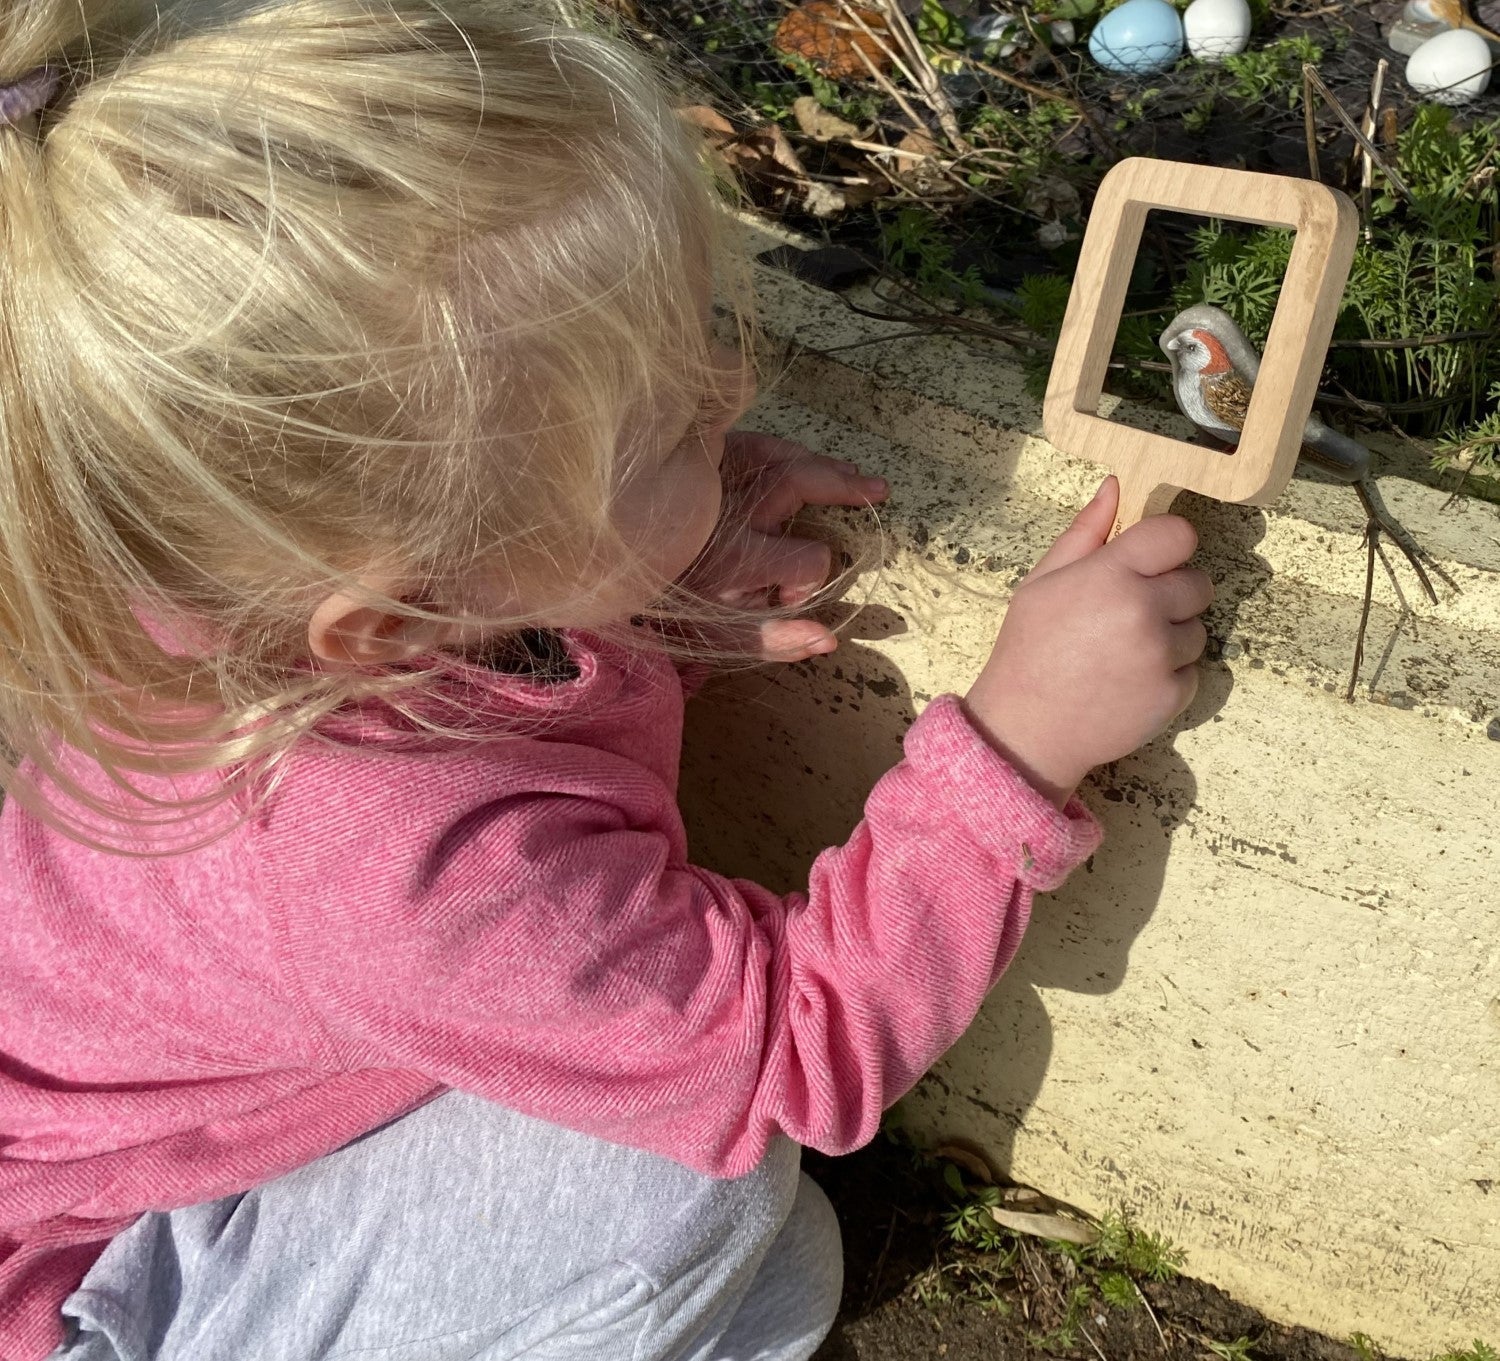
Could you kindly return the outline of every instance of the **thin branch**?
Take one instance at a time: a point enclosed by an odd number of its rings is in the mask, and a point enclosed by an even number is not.
[[[872,79],[889,95],[906,116],[915,130],[927,133],[927,126],[894,84],[887,78],[861,44],[856,42],[851,45],[854,52],[865,66]],[[855,9],[846,11],[854,23],[894,62],[900,63],[888,43],[867,24]]]
[[[917,74],[916,85],[925,95],[945,135],[957,150],[964,151],[970,146],[962,134],[951,100],[921,43],[897,0],[884,0],[884,11]]]
[[[1383,86],[1389,66],[1389,60],[1383,57],[1378,62],[1372,82],[1370,101],[1362,125],[1368,145],[1375,135],[1378,117],[1383,97]],[[1370,220],[1371,191],[1373,180],[1373,160],[1369,149],[1364,149],[1361,156],[1360,205],[1366,243],[1373,242],[1373,231]]]
[[[1303,82],[1304,132],[1308,157],[1310,178],[1315,182],[1321,182],[1317,140],[1317,132],[1314,102],[1314,89],[1304,68]]]
[[[1403,622],[1410,622],[1413,639],[1419,639],[1417,617],[1406,598],[1391,561],[1382,543],[1377,540],[1376,548],[1379,559],[1397,599],[1399,608],[1397,628]]]
[[[1378,526],[1371,522],[1366,527],[1367,555],[1367,566],[1363,605],[1356,637],[1354,658],[1345,698],[1347,703],[1353,704],[1359,673],[1364,660],[1364,648],[1372,602],[1376,546],[1380,531]]]
[[[849,138],[851,139],[840,139],[841,143],[877,155],[886,154],[901,158],[917,161],[931,159],[930,153],[920,152],[900,147]]]
[[[1418,337],[1379,339],[1352,339],[1331,341],[1329,348],[1387,350],[1413,349],[1476,340],[1500,338],[1500,328],[1490,328],[1444,333],[1433,333]]]
[[[1127,1277],[1140,1301],[1146,1309],[1160,1340],[1165,1352],[1168,1348],[1167,1340],[1150,1302],[1133,1277]]]
[[[1394,189],[1408,200],[1412,198],[1411,190],[1364,133],[1323,81],[1311,63],[1304,63],[1303,68],[1304,79],[1311,83],[1325,103],[1335,114],[1359,144],[1373,159]]]
[[[1088,1342],[1101,1361],[1108,1361],[1108,1359],[1098,1344],[1086,1328],[1080,1323],[1078,1327],[1083,1336]]]
[[[806,353],[822,357],[853,349],[931,335],[931,328],[918,328],[886,336],[871,337],[861,340],[828,347],[816,347],[794,342],[794,349],[789,357],[793,359],[799,354]]]

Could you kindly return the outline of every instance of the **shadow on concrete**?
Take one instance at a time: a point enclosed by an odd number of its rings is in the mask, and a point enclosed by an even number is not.
[[[1176,509],[1196,523],[1211,552],[1202,563],[1216,578],[1220,594],[1207,621],[1211,636],[1197,698],[1170,731],[1138,753],[1094,772],[1080,793],[1105,826],[1105,843],[1059,892],[1038,898],[1023,947],[967,1034],[923,1082],[924,1096],[953,1114],[956,1129],[982,1129],[981,1152],[1003,1173],[1011,1164],[1014,1138],[1044,1083],[1055,1045],[1044,993],[1060,990],[1096,997],[1105,1009],[1127,973],[1133,943],[1158,908],[1173,835],[1195,806],[1197,782],[1172,745],[1178,732],[1219,720],[1234,683],[1223,658],[1240,608],[1269,576],[1270,567],[1253,552],[1266,530],[1260,512],[1184,496]],[[846,841],[872,785],[901,757],[901,740],[925,694],[915,695],[888,656],[861,644],[907,631],[903,614],[884,605],[866,605],[847,626],[837,654],[794,666],[719,678],[689,708],[681,798],[695,858],[718,871],[757,880],[781,892],[805,888],[810,863],[823,848]],[[892,1279],[879,1295],[883,1300],[906,1284]],[[1101,1147],[1089,1159],[1109,1168],[1108,1151]]]

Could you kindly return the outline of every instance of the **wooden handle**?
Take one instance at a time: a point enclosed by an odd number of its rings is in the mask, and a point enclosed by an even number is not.
[[[1115,538],[1128,527],[1149,516],[1166,513],[1179,493],[1179,488],[1161,484],[1142,484],[1121,476],[1119,480],[1119,499],[1117,513],[1109,539]]]

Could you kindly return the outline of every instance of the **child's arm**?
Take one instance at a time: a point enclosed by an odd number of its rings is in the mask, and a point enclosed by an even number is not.
[[[637,765],[588,748],[526,743],[505,764],[470,760],[414,767],[398,791],[385,791],[388,769],[346,769],[341,836],[328,827],[328,781],[290,773],[271,817],[263,876],[321,1066],[407,1068],[568,1127],[659,1152],[716,1175],[747,1172],[776,1132],[828,1152],[850,1151],[874,1135],[882,1112],[961,1034],[1022,939],[1034,891],[1056,886],[1097,844],[1097,826],[1077,805],[1060,814],[987,746],[951,696],[934,701],[908,732],[905,759],[879,782],[850,841],[818,857],[806,894],[783,896],[690,865],[672,788]]]
[[[394,789],[389,764],[312,749],[297,762],[329,763],[323,775],[290,772],[269,814],[265,885],[318,1062],[334,1068],[408,1068],[560,1124],[663,1153],[705,1171],[732,1176],[753,1167],[776,1131],[831,1153],[858,1147],[875,1133],[880,1116],[962,1032],[1021,940],[1034,891],[1055,887],[1097,844],[1097,826],[1067,795],[1085,770],[1150,738],[1189,700],[1204,630],[1194,617],[1212,596],[1205,577],[1176,567],[1194,547],[1186,522],[1158,516],[1101,548],[1115,509],[1106,489],[1017,591],[991,660],[965,701],[939,697],[910,728],[904,760],[879,781],[849,842],[818,857],[806,895],[780,896],[690,865],[671,780],[598,746],[518,741],[498,760],[470,753],[408,766]],[[345,804],[330,820],[331,789]]]

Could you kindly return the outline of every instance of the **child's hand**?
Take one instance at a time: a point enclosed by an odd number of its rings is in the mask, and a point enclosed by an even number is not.
[[[969,715],[982,732],[1043,794],[1061,806],[1091,767],[1126,755],[1161,732],[1192,701],[1198,682],[1197,662],[1208,636],[1198,616],[1214,599],[1213,583],[1203,572],[1181,566],[1196,548],[1196,532],[1178,516],[1151,516],[1105,544],[1116,514],[1119,486],[1111,477],[1016,590],[990,659],[965,700]]]
[[[795,442],[763,434],[734,432],[727,435],[722,470],[726,506],[714,538],[684,579],[684,584],[709,599],[743,608],[796,605],[814,595],[831,575],[831,551],[828,543],[787,531],[789,522],[807,505],[860,506],[883,500],[889,491],[884,479],[861,476],[856,465],[816,455]],[[793,661],[834,650],[838,641],[828,628],[811,619],[766,619],[750,647],[767,660]]]

